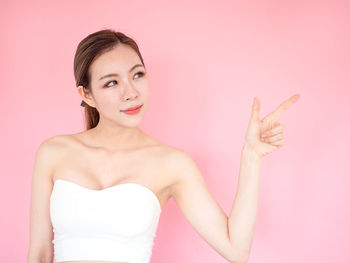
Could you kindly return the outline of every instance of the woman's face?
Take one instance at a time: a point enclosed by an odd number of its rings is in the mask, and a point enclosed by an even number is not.
[[[114,49],[103,54],[96,58],[89,67],[90,77],[90,82],[92,93],[88,100],[84,100],[97,109],[100,115],[100,121],[110,121],[126,127],[134,127],[138,125],[142,119],[148,106],[149,94],[149,84],[145,69],[140,59],[135,51],[130,47],[119,43]],[[138,105],[142,105],[138,113],[134,114],[128,114],[121,111]]]

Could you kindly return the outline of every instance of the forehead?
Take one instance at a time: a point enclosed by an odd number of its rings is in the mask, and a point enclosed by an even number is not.
[[[118,44],[114,49],[104,53],[95,59],[91,64],[89,69],[91,78],[96,79],[106,74],[111,73],[116,73],[124,71],[128,71],[133,65],[138,64],[142,64],[140,59],[135,51],[130,47],[122,44]]]

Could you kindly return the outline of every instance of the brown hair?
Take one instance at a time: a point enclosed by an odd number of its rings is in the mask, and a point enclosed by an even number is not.
[[[134,49],[137,54],[142,62],[143,66],[145,66],[144,62],[139,50],[137,43],[131,38],[120,32],[117,32],[111,29],[105,29],[93,33],[84,38],[78,45],[76,51],[74,58],[74,74],[77,88],[80,84],[87,90],[91,93],[91,88],[90,83],[91,77],[88,70],[91,63],[100,55],[115,48],[117,45],[124,44],[129,46]],[[85,122],[86,130],[93,128],[98,124],[99,120],[99,113],[95,107],[92,107],[83,101],[82,100],[81,105],[85,107]]]

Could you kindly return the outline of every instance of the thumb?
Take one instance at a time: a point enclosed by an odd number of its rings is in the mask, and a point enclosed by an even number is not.
[[[259,120],[260,106],[260,102],[257,97],[254,97],[254,100],[252,108],[251,120],[257,121]]]

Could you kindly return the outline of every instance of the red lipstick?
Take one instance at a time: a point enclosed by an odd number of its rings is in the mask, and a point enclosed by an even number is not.
[[[139,106],[132,107],[125,110],[120,110],[123,112],[127,114],[132,114],[130,115],[136,114],[138,113],[143,105],[139,105]]]

